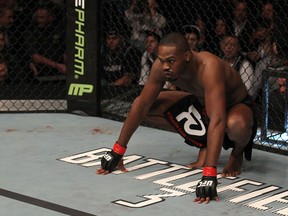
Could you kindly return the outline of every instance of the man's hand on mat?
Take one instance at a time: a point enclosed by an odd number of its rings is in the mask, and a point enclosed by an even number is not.
[[[218,185],[217,178],[217,171],[216,167],[204,167],[203,170],[203,174],[202,178],[197,185],[196,190],[196,199],[194,199],[194,202],[198,202],[200,204],[204,202],[208,205],[209,201],[214,199],[218,202],[219,201],[217,193],[217,183]]]
[[[120,160],[116,168],[117,169],[123,172],[128,172],[128,170],[124,167],[123,160],[124,159],[120,159]],[[103,169],[101,166],[96,172],[96,174],[98,174],[105,175],[110,173],[111,171]]]
[[[122,171],[123,170],[125,170],[122,158],[125,153],[126,149],[126,147],[122,146],[117,142],[116,141],[112,149],[104,154],[101,160],[101,168],[96,171],[97,174],[107,174],[113,171],[118,168],[119,169]],[[120,161],[122,160],[122,162]]]

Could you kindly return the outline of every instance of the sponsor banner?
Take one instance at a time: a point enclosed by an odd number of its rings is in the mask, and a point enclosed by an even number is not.
[[[66,37],[67,45],[66,49],[67,51],[67,103],[69,112],[78,113],[83,113],[87,115],[92,115],[99,116],[99,108],[98,103],[99,97],[97,69],[98,53],[100,37],[99,33],[100,25],[99,17],[97,13],[97,8],[101,8],[99,6],[101,1],[89,0],[75,0],[71,1],[67,1],[66,5],[67,13],[67,33]]]

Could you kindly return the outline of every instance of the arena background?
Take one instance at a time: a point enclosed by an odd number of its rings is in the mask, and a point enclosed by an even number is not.
[[[133,100],[141,90],[141,86],[134,84],[127,86],[118,86],[102,85],[101,80],[100,65],[101,61],[100,54],[104,39],[105,28],[112,24],[126,28],[123,14],[130,4],[130,0],[74,0],[68,1],[51,1],[48,6],[53,10],[55,32],[52,36],[66,35],[59,47],[65,47],[66,58],[58,60],[67,66],[67,73],[53,73],[46,76],[33,76],[31,70],[31,51],[26,44],[27,34],[33,32],[34,19],[33,14],[38,4],[27,1],[17,1],[17,5],[12,5],[14,13],[14,22],[5,29],[9,34],[10,40],[9,48],[13,56],[9,62],[9,75],[6,81],[1,85],[0,102],[0,109],[2,113],[12,112],[17,113],[36,113],[59,112],[102,117],[120,121],[124,120]],[[280,94],[276,77],[288,78],[287,70],[274,70],[268,69],[263,71],[261,83],[262,88],[257,99],[257,109],[259,130],[255,139],[255,148],[277,153],[288,155],[287,125],[288,101],[288,92]],[[232,1],[226,0],[211,0],[207,1],[185,0],[159,0],[159,12],[167,19],[167,24],[163,30],[163,34],[176,31],[180,31],[179,27],[185,25],[194,23],[196,18],[200,17],[204,21],[208,39],[211,35],[215,18],[220,15],[230,17],[232,12]],[[287,11],[288,4],[287,0],[273,0],[275,24],[274,38],[286,46],[288,19]],[[247,0],[249,11],[249,22],[255,20],[259,16],[262,0]],[[55,54],[61,52],[54,47]],[[127,39],[131,32],[127,29]],[[42,1],[43,5],[49,1]]]

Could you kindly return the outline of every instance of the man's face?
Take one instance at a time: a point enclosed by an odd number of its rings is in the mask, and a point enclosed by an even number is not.
[[[197,35],[194,33],[186,33],[185,36],[188,42],[190,49],[190,50],[197,51],[198,49],[198,42]]]
[[[4,48],[5,44],[5,37],[3,32],[1,32],[0,35],[0,50],[2,50]]]
[[[269,30],[267,28],[263,27],[259,27],[255,32],[255,38],[259,40],[260,41],[264,41],[267,37],[269,33]]]
[[[266,3],[268,4],[265,4],[263,8],[261,13],[262,17],[266,19],[271,20],[273,19],[273,10],[274,12],[273,5],[270,3]]]
[[[225,35],[227,31],[226,25],[224,21],[225,20],[219,19],[216,21],[215,31],[217,35],[222,36],[220,35]]]
[[[236,21],[242,22],[246,20],[247,16],[247,6],[246,4],[241,2],[242,3],[238,3],[235,8],[234,11],[234,17]]]
[[[152,36],[148,36],[146,39],[146,49],[149,54],[150,54],[156,51],[156,49],[158,45],[158,41]]]
[[[7,65],[4,63],[0,63],[0,82],[6,81],[5,80],[7,77],[8,72]]]
[[[37,11],[36,9],[35,15],[36,21],[38,25],[38,27],[42,28],[47,26],[51,23],[53,18],[51,14],[50,14],[48,10],[44,9],[38,9]]]
[[[106,39],[106,43],[108,47],[110,50],[114,50],[118,47],[119,47],[121,40],[121,36],[117,35],[107,35]]]
[[[186,53],[180,51],[174,46],[159,46],[158,49],[158,58],[160,62],[160,69],[163,74],[167,80],[168,81],[176,81],[185,69],[188,64],[188,61],[186,61]]]
[[[157,0],[148,0],[147,3],[148,7],[151,8],[157,8],[158,6],[157,2],[155,1]]]
[[[13,16],[14,15],[13,11],[9,9],[5,9],[3,12],[3,13],[0,17],[0,26],[8,27],[8,26],[12,25],[14,21]]]
[[[235,38],[231,37],[227,37],[222,41],[221,45],[221,49],[223,54],[226,59],[234,59],[238,54],[240,50],[240,45],[239,47],[238,40]]]

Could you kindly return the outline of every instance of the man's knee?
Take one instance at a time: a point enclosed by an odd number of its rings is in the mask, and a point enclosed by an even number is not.
[[[232,130],[238,129],[243,130],[251,128],[252,124],[251,123],[246,117],[242,116],[235,116],[228,118],[227,123],[227,128],[230,129],[234,129]]]
[[[236,116],[229,118],[227,121],[227,133],[230,139],[236,142],[244,143],[248,142],[251,136],[252,132],[252,123],[254,123],[250,121],[244,116]]]

